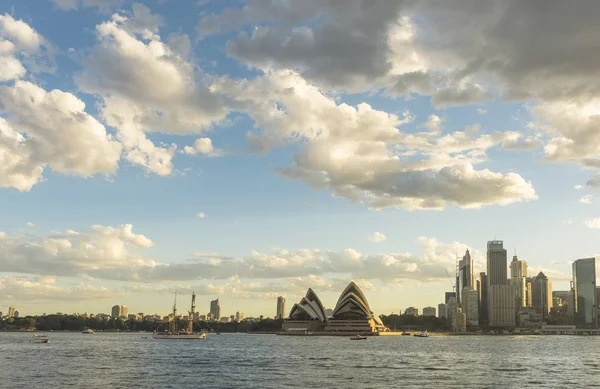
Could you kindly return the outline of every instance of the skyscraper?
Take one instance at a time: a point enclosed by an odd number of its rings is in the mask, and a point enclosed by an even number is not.
[[[463,259],[459,261],[458,271],[456,283],[457,293],[457,301],[462,305],[463,298],[462,293],[464,288],[468,287],[469,288],[473,288],[473,270],[472,261],[468,248],[463,258]]]
[[[244,320],[244,313],[242,312],[237,311],[235,317],[235,321],[240,322],[243,320]]]
[[[513,289],[515,295],[516,305],[517,311],[518,308],[527,306],[527,291],[526,287],[527,285],[526,281],[527,273],[527,262],[519,260],[515,254],[510,264],[510,272],[511,274],[510,283]]]
[[[576,325],[584,327],[594,327],[597,325],[596,310],[596,284],[595,257],[575,260],[572,265],[574,298],[575,320]]]
[[[447,307],[445,303],[442,303],[438,304],[438,318],[447,317]]]
[[[487,276],[485,272],[480,272],[480,280],[479,299],[480,303],[479,308],[479,321],[480,325],[485,326],[489,322],[488,313],[488,289]]]
[[[285,310],[285,306],[286,300],[283,296],[279,296],[277,299],[277,310],[276,319],[280,319],[284,318],[286,314]]]
[[[114,318],[119,318],[120,316],[120,306],[118,305],[116,305],[112,307],[111,312],[111,317]]]
[[[543,272],[540,272],[535,278],[532,287],[532,305],[534,308],[536,313],[542,315],[542,318],[547,318],[551,307],[552,307],[552,290],[551,281],[545,276]]]
[[[221,309],[219,299],[218,297],[217,299],[210,302],[210,314],[213,320],[219,320],[221,317]]]
[[[13,318],[16,310],[13,306],[10,306],[8,310],[8,318]]]
[[[503,246],[503,241],[496,240],[487,242],[487,259],[488,311],[489,325],[503,327],[515,325],[515,304],[513,291],[507,277],[507,253]]]

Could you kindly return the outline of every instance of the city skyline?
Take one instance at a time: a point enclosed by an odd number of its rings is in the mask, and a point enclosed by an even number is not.
[[[218,296],[228,316],[239,311],[248,316],[276,315],[273,300],[282,295],[289,304],[300,300],[309,286],[316,290],[326,308],[334,308],[339,290],[353,280],[367,294],[374,312],[389,313],[412,307],[437,307],[450,285],[473,287],[487,268],[487,241],[504,240],[504,262],[516,255],[527,264],[529,278],[544,273],[554,290],[568,291],[574,260],[600,256],[600,170],[598,111],[600,92],[595,68],[599,65],[593,18],[600,6],[589,1],[577,6],[481,1],[479,7],[431,6],[423,2],[378,1],[372,4],[359,0],[337,3],[260,1],[200,2],[107,0],[7,0],[0,7],[0,307],[17,306],[22,315],[49,312],[101,312],[118,303],[141,312],[168,312],[175,292],[198,295],[198,306],[207,306]],[[528,281],[506,269],[486,292],[497,299],[510,284],[525,292]],[[560,39],[565,52],[556,51],[553,42]],[[548,290],[542,276],[536,290]]]

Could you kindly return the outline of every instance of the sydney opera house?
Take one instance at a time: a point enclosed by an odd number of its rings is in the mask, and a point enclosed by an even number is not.
[[[305,296],[301,301],[293,306],[288,317],[284,321],[282,334],[302,334],[306,333],[338,335],[349,334],[376,334],[390,331],[381,321],[379,317],[373,314],[366,298],[360,288],[352,281],[344,290],[339,298],[333,311],[328,315],[319,298],[313,290],[309,288]]]

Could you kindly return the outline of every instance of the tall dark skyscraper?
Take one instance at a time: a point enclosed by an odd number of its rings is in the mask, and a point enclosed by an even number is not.
[[[480,303],[479,310],[479,323],[482,325],[486,325],[488,322],[488,289],[487,276],[485,272],[481,272],[480,275],[479,285],[480,283],[479,294]]]
[[[219,299],[217,297],[217,299],[210,302],[210,314],[213,320],[220,320],[221,310]]]
[[[574,297],[575,319],[576,325],[583,327],[594,327],[597,325],[596,300],[596,283],[595,258],[586,258],[574,261],[572,265]]]
[[[487,242],[487,266],[488,306],[487,306],[489,322],[490,326],[502,327],[515,326],[515,305],[513,289],[510,285],[507,276],[507,252],[503,247],[503,241],[496,240]]]
[[[487,243],[487,267],[488,285],[501,285],[508,284],[507,271],[507,252],[503,247],[503,241],[494,240]]]
[[[458,271],[456,284],[457,300],[462,305],[463,295],[463,289],[466,287],[473,288],[473,266],[471,257],[468,248],[463,258],[463,259],[459,261]]]

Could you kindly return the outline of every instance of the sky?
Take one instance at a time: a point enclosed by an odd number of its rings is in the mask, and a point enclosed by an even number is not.
[[[558,291],[568,289],[572,261],[600,253],[600,47],[599,2],[495,1],[460,2],[276,0],[221,1],[129,0],[8,0],[0,3],[0,312],[13,305],[23,314],[58,312],[109,312],[113,304],[127,305],[130,312],[167,313],[177,290],[182,307],[195,290],[200,312],[209,311],[209,301],[219,296],[224,315],[275,316],[277,296],[286,296],[288,309],[312,286],[326,307],[332,309],[348,281],[357,281],[377,314],[397,312],[409,307],[437,306],[452,287],[446,273],[454,274],[456,259],[470,249],[476,272],[485,271],[486,241],[501,239],[508,253],[528,262],[532,277],[543,270]]]

